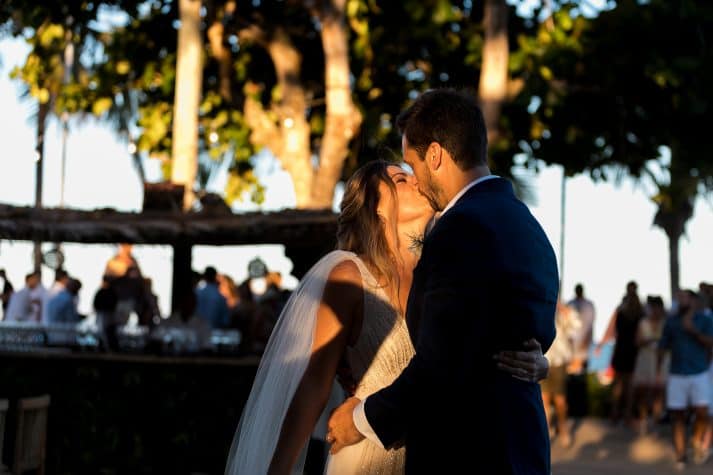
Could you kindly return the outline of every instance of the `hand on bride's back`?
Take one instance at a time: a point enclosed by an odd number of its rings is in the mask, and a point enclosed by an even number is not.
[[[511,374],[514,378],[529,382],[536,382],[546,378],[549,370],[549,363],[546,357],[543,355],[541,346],[538,341],[534,339],[530,339],[523,343],[524,351],[501,351],[492,357],[496,360],[498,369]]]

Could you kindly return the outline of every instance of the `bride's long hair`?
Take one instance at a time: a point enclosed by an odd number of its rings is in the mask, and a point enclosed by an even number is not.
[[[387,223],[377,212],[381,198],[379,187],[382,183],[386,185],[396,204],[396,189],[387,169],[392,164],[383,160],[376,160],[367,163],[358,169],[347,182],[341,203],[336,235],[338,249],[352,252],[360,256],[367,264],[378,279],[382,281],[390,297],[398,297],[399,282],[397,269],[399,260],[396,252],[398,235],[396,229],[396,222]],[[398,298],[393,301],[398,302]]]

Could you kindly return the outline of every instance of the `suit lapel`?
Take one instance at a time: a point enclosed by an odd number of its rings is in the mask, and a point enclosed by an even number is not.
[[[413,279],[407,304],[406,315],[406,321],[411,339],[415,346],[418,336],[421,317],[424,291],[427,277],[424,270],[429,267],[427,262],[428,256],[427,248],[428,244],[428,236],[426,236],[423,249],[422,257],[413,272]],[[512,185],[508,180],[500,178],[493,178],[477,184],[469,189],[455,204],[447,213],[436,222],[430,233],[434,232],[440,221],[450,212],[455,208],[462,206],[473,200],[477,200],[477,195],[483,193],[505,193],[514,196]]]
[[[449,213],[454,209],[459,207],[471,201],[476,200],[478,194],[487,193],[504,193],[515,196],[511,183],[507,180],[499,177],[495,177],[484,181],[477,184],[468,189],[445,214]],[[430,228],[430,232],[432,232],[444,216],[441,216]]]

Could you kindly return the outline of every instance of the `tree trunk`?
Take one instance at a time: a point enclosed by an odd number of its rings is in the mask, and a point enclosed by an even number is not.
[[[36,141],[36,176],[35,199],[35,208],[42,208],[43,176],[44,152],[44,143],[47,119],[50,111],[50,102],[39,102],[37,118]],[[36,272],[40,271],[42,262],[41,241],[35,241],[33,251],[33,267]]]
[[[173,142],[171,178],[172,182],[184,185],[184,210],[191,209],[195,197],[193,188],[197,172],[198,154],[198,120],[202,83],[202,51],[203,47],[200,27],[201,23],[200,11],[201,7],[201,0],[179,0],[179,7],[181,24],[178,34],[177,63],[172,138]]]
[[[676,295],[680,287],[680,273],[679,254],[681,233],[676,234],[676,233],[669,234],[668,233],[669,251],[670,277],[670,285],[672,301],[676,299]]]
[[[508,7],[505,0],[486,0],[484,8],[484,16],[483,23],[485,34],[484,41],[482,66],[479,85],[479,96],[487,130],[489,144],[494,145],[499,137],[499,122],[502,105],[507,95],[509,50],[508,39]]]
[[[687,222],[693,215],[693,198],[675,192],[668,195],[669,199],[659,204],[659,208],[654,218],[654,225],[658,226],[663,229],[668,238],[669,242],[670,282],[672,300],[676,298],[676,294],[679,289],[680,279],[679,247],[680,239],[685,231],[685,226]]]
[[[278,157],[283,166],[292,178],[296,195],[298,209],[311,207],[311,192],[314,174],[311,158],[310,133],[310,126],[306,119],[307,100],[305,92],[300,82],[301,55],[292,43],[286,31],[279,27],[268,43],[267,48],[276,70],[278,93],[278,102],[272,108],[279,121],[277,126],[281,136],[281,152]]]
[[[312,207],[331,208],[336,184],[340,178],[344,162],[348,155],[350,142],[361,125],[362,117],[360,112],[353,103],[350,82],[348,32],[344,16],[345,0],[334,0],[330,2],[325,2],[320,15],[321,23],[321,36],[325,60],[325,75],[326,107],[325,130],[321,143],[319,167],[316,174],[312,195]]]
[[[212,25],[208,28],[207,35],[210,45],[212,55],[218,63],[219,67],[219,92],[224,101],[228,102],[232,101],[231,78],[232,61],[230,49],[225,46],[225,36],[224,17],[233,15],[236,5],[234,0],[229,0],[226,4],[222,12],[217,15]]]

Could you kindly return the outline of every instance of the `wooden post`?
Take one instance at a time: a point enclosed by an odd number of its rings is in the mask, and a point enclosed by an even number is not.
[[[176,313],[180,307],[183,297],[189,292],[193,292],[192,283],[192,244],[189,242],[178,242],[173,244],[173,264],[172,287],[172,306],[171,304],[172,313]]]

